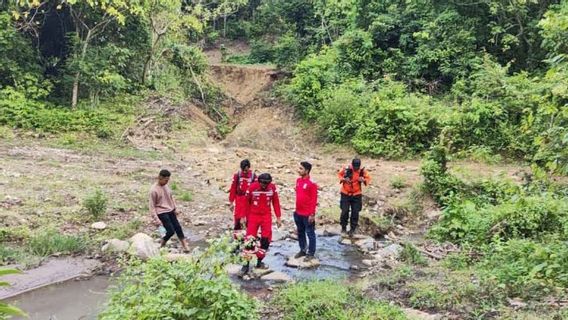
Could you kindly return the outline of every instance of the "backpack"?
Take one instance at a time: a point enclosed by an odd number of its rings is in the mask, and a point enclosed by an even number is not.
[[[240,190],[240,179],[242,174],[241,170],[239,170],[236,175],[237,175],[236,185],[237,187],[237,192],[247,192],[245,191]],[[256,175],[253,171],[250,178],[248,178],[249,186],[256,180]]]

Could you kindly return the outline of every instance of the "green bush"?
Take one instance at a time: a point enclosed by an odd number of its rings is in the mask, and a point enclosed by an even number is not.
[[[400,256],[401,260],[414,265],[426,266],[428,263],[427,259],[421,254],[415,246],[410,243],[405,243],[401,252]]]
[[[354,319],[366,319],[387,320],[406,319],[402,311],[397,308],[384,303],[369,300],[365,298],[359,290],[333,281],[313,281],[291,285],[279,292],[275,298],[275,303],[277,307],[283,311],[284,319],[290,320],[331,319],[343,320]]]
[[[161,257],[154,258],[145,263],[138,261],[131,261],[119,278],[117,289],[112,293],[109,304],[106,309],[99,316],[100,320],[130,319],[258,319],[256,301],[239,290],[230,280],[224,268],[225,264],[231,261],[226,240],[213,243],[205,252],[195,253],[189,258],[170,263]]]
[[[89,194],[84,200],[83,205],[89,214],[91,219],[98,220],[106,214],[108,199],[101,189],[96,189],[93,193]]]
[[[74,235],[66,235],[54,229],[49,228],[47,229],[41,230],[32,235],[28,243],[28,249],[32,254],[43,257],[56,253],[69,254],[78,253],[84,250],[87,246],[86,239],[80,236]]]

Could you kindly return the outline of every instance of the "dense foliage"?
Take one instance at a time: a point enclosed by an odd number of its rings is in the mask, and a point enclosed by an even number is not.
[[[454,242],[479,253],[481,258],[472,262],[479,275],[488,280],[494,279],[507,290],[511,296],[525,296],[538,295],[530,298],[542,298],[541,293],[568,286],[568,251],[566,247],[565,240],[568,235],[568,189],[564,186],[540,179],[528,179],[522,187],[505,182],[486,181],[464,182],[448,171],[445,148],[436,146],[428,154],[422,166],[426,186],[444,209],[441,220],[430,230],[430,235],[438,240]]]
[[[138,261],[131,261],[119,278],[119,283],[116,290],[112,295],[108,306],[98,318],[102,320],[123,319],[252,319],[258,318],[256,301],[242,292],[232,283],[227,274],[224,267],[230,261],[228,248],[226,240],[220,240],[211,245],[205,252],[193,253],[191,257],[172,262],[167,261],[164,257],[156,257],[145,263]]]
[[[568,174],[567,90],[568,86],[567,36],[568,24],[566,20],[567,2],[531,0],[518,2],[500,1],[401,1],[345,0],[323,1],[294,0],[290,1],[255,1],[242,8],[232,19],[229,36],[248,40],[253,48],[246,62],[272,62],[293,70],[294,76],[285,89],[286,96],[306,120],[319,124],[326,139],[332,142],[350,144],[360,153],[391,158],[411,157],[422,153],[441,140],[454,152],[474,155],[478,150],[533,162],[551,171]]]

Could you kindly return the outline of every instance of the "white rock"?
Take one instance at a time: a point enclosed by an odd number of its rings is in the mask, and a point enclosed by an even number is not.
[[[366,266],[371,267],[377,264],[379,262],[376,260],[369,259],[365,259],[361,261],[363,262],[362,263]]]
[[[91,225],[90,227],[93,229],[99,230],[103,230],[107,228],[107,224],[101,221],[100,222],[96,222]]]
[[[159,255],[159,245],[156,244],[151,237],[143,233],[136,233],[130,240],[131,244],[128,250],[129,253],[135,255],[144,260]]]
[[[130,245],[127,241],[125,241],[117,239],[110,239],[105,243],[101,249],[104,252],[114,252],[118,253],[125,252],[127,251]]]
[[[411,320],[435,320],[442,319],[442,316],[440,315],[435,314],[431,314],[418,310],[408,308],[404,308],[403,310],[407,317]]]
[[[323,236],[333,236],[340,235],[341,233],[341,229],[339,226],[327,225],[324,228],[323,232]]]
[[[286,274],[281,272],[275,271],[276,272],[272,272],[261,277],[261,280],[277,282],[291,282],[292,280],[292,278]]]
[[[174,261],[187,260],[191,259],[191,255],[187,254],[177,253],[168,253],[165,257],[166,260],[172,262]]]
[[[201,226],[206,224],[206,222],[202,220],[195,220],[193,223],[194,226]]]
[[[338,243],[345,245],[351,245],[352,243],[352,241],[350,239],[346,238],[341,238],[340,242]]]
[[[375,255],[375,259],[381,260],[389,258],[395,259],[399,256],[403,249],[401,245],[394,243],[384,248],[379,250]]]
[[[230,275],[237,275],[240,271],[242,267],[241,265],[233,264],[229,264],[225,266],[225,271]]]

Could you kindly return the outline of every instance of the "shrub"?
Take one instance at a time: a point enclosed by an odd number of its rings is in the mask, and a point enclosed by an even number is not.
[[[132,261],[118,279],[119,284],[111,296],[110,303],[98,318],[102,320],[123,319],[252,319],[258,319],[257,308],[255,300],[239,290],[231,281],[224,269],[224,265],[231,261],[227,241],[223,240],[212,243],[208,249],[201,253],[195,253],[189,258],[170,263],[161,257],[152,258],[146,264],[139,261]]]
[[[401,260],[411,264],[416,265],[424,266],[428,264],[428,262],[426,259],[415,246],[410,243],[405,243],[403,247],[403,249],[400,256]]]
[[[108,200],[106,196],[102,190],[98,189],[86,197],[83,203],[84,206],[87,211],[92,219],[97,220],[103,217],[106,212]]]
[[[85,240],[82,236],[66,235],[54,229],[49,228],[37,232],[31,237],[28,244],[28,248],[30,252],[36,255],[44,257],[56,253],[69,254],[81,252],[85,249],[87,245]]]
[[[16,307],[3,302],[0,302],[0,319],[7,319],[12,316],[18,316],[27,317],[26,313],[24,312],[20,309]],[[14,274],[21,273],[20,271],[13,269],[0,269],[0,276],[11,274]],[[2,281],[0,281],[0,287],[2,286],[6,286],[10,285],[6,282]]]
[[[401,319],[406,319],[401,310],[397,308],[384,303],[372,301],[365,298],[359,290],[333,281],[315,281],[313,282],[305,282],[289,286],[279,292],[275,298],[275,303],[284,313],[284,319],[290,320],[311,319],[335,319],[339,320],[358,319],[394,320]]]

